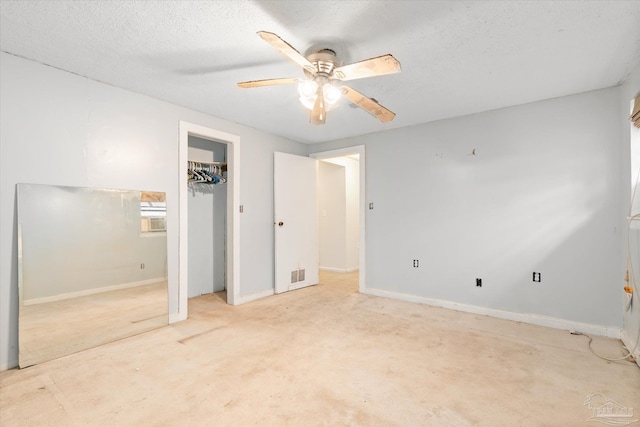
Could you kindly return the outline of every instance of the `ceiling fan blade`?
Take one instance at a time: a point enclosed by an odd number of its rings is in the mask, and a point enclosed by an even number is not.
[[[309,72],[314,73],[317,71],[314,65],[289,44],[274,33],[264,31],[260,31],[256,33],[264,40],[283,53],[291,60]]]
[[[341,90],[344,97],[377,118],[382,122],[388,122],[394,119],[395,115],[396,114],[381,105],[376,101],[362,94],[347,86],[341,86]]]
[[[357,79],[396,73],[401,71],[401,64],[390,54],[368,59],[336,68],[333,72],[333,77],[343,81],[347,81]]]
[[[319,87],[317,91],[317,97],[315,101],[314,106],[311,112],[310,118],[310,122],[317,125],[324,124],[326,119],[326,112],[323,92],[322,87]]]
[[[269,79],[250,81],[240,82],[236,84],[242,88],[249,88],[276,85],[296,83],[300,80],[297,78],[277,78],[275,79]]]

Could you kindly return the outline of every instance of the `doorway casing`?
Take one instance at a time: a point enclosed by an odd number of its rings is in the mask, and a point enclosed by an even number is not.
[[[227,144],[227,223],[226,227],[227,241],[226,253],[227,289],[227,303],[234,306],[239,300],[240,290],[239,281],[240,277],[239,272],[240,261],[239,254],[240,246],[239,217],[239,204],[240,136],[234,135],[187,122],[179,121],[179,151],[178,155],[179,169],[179,219],[178,308],[177,313],[171,313],[169,322],[172,323],[187,319],[188,293],[188,180],[186,172],[188,168],[188,142],[189,136],[193,136]]]
[[[366,224],[366,197],[365,199],[366,187],[365,145],[361,145],[346,148],[313,153],[308,156],[319,160],[337,157],[343,157],[356,154],[359,155],[359,245],[359,293],[365,293],[366,289],[366,264],[365,260],[366,256],[365,236]]]

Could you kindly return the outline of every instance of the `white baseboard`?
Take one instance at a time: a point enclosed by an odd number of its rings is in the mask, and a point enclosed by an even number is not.
[[[627,330],[623,328],[621,335],[621,340],[625,346],[629,351],[633,350],[636,345],[636,343],[631,339]],[[640,346],[638,346],[632,354],[632,355],[635,359],[637,365],[640,367]]]
[[[608,326],[590,324],[534,314],[512,312],[465,304],[457,303],[449,301],[428,298],[376,289],[366,288],[363,293],[376,296],[439,307],[504,319],[542,326],[565,330],[572,330],[594,335],[603,336],[620,340],[622,331],[621,328]]]
[[[239,296],[236,300],[234,305],[238,305],[250,302],[256,300],[271,296],[275,294],[275,289],[266,289],[268,290],[258,292],[243,296]]]
[[[354,267],[343,269],[328,267],[324,267],[320,266],[318,270],[333,272],[343,273],[347,273],[354,272],[359,270],[359,267]]]
[[[179,322],[187,319],[187,316],[184,316],[180,313],[173,313],[169,314],[169,319],[168,323],[171,324]]]
[[[248,295],[242,296],[237,297],[233,303],[233,305],[239,305],[270,296],[275,295],[274,289],[267,289],[267,290],[254,293]],[[169,324],[176,323],[187,319],[188,316],[182,313],[178,312],[169,314]]]
[[[27,306],[69,299],[84,296],[92,295],[107,292],[124,289],[137,287],[159,282],[166,281],[166,278],[154,278],[145,280],[98,288],[66,293],[48,297],[30,299],[23,302],[23,305]]]

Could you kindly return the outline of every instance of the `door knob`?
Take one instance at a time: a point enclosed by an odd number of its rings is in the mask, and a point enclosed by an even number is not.
[[[278,221],[278,226],[282,227],[284,224],[281,220],[279,223]]]

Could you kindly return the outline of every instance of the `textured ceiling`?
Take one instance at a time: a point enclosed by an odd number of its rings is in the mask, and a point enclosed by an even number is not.
[[[470,2],[410,1],[20,1],[1,0],[0,5],[0,50],[124,88],[308,144],[358,135],[618,85],[640,60],[640,1],[474,1]],[[384,124],[343,100],[341,107],[329,112],[325,126],[310,125],[307,111],[298,103],[295,85],[242,89],[235,86],[238,81],[283,77],[303,77],[300,69],[255,34],[259,29],[276,33],[304,54],[325,47],[335,50],[344,64],[390,53],[402,63],[402,73],[348,82],[355,89],[375,99],[397,114],[394,121]]]

